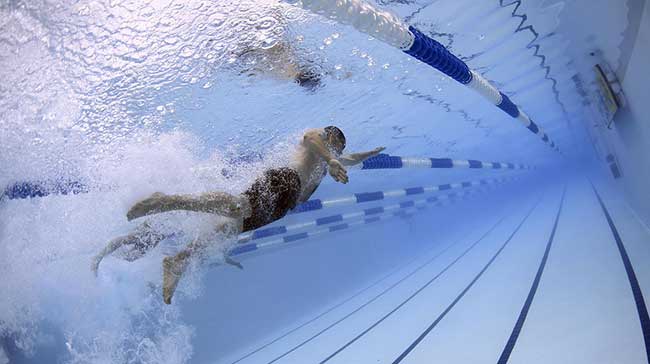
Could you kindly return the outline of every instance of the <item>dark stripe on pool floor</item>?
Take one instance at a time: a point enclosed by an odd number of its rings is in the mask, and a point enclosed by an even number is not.
[[[650,364],[650,319],[642,292],[632,265],[624,245],[617,229],[600,195],[594,185],[590,182],[593,190],[596,196],[609,225],[611,231],[615,239],[631,288],[635,302],[640,322],[645,345],[646,357]]]
[[[541,197],[536,204],[532,207],[520,223],[492,257],[475,277],[444,311],[423,331],[417,339],[413,341],[409,347],[400,354],[393,362],[393,364],[400,363],[433,329],[444,318],[472,287],[496,259],[523,225],[542,200]]]
[[[271,341],[261,346],[236,360],[230,364],[236,364],[267,347],[322,317],[328,313],[343,305],[384,281],[414,263],[419,257],[415,257],[405,264],[396,268],[378,280],[367,286],[351,296],[326,310],[315,317],[292,329]],[[438,256],[465,238],[464,237],[450,244],[432,258],[423,263],[423,266],[429,263]],[[425,254],[428,255],[432,253],[437,247],[427,250]]]
[[[325,315],[355,298],[389,278],[401,270],[406,268],[417,260],[417,256],[402,266],[398,267],[366,287],[360,290],[356,293],[319,314],[315,317],[305,322],[267,343],[261,346],[236,360],[231,363],[232,364],[238,363],[256,353],[280,340],[294,332],[317,320]],[[435,248],[428,250],[427,254],[431,253]]]
[[[506,344],[498,361],[498,364],[503,364],[507,363],[518,338],[530,308],[535,295],[549,255],[552,244],[554,239],[566,194],[566,186],[565,184],[562,196],[561,201],[547,245],[532,285],[528,295],[516,323]]]
[[[442,270],[396,307],[373,324],[354,338],[333,353],[322,361],[319,363],[321,364],[325,363],[344,350],[360,338],[366,334],[402,307],[408,302],[416,296],[450,268],[463,257],[488,235],[492,231],[494,230],[503,219],[501,219],[498,223],[493,226],[489,231],[484,234],[459,256]],[[530,214],[541,201],[541,199],[539,199],[524,218],[524,222]]]
[[[401,279],[390,286],[368,301],[340,319],[334,322],[294,347],[267,363],[271,364],[275,362],[303,346],[312,340],[364,308],[412,276],[416,273],[430,264],[436,259],[458,243],[464,239],[459,239],[431,258],[418,267]],[[498,226],[506,217],[503,217],[495,223],[488,231],[470,246],[461,256],[465,254],[482,240],[486,236]],[[450,264],[446,269],[455,263],[461,257],[457,257],[455,261]]]

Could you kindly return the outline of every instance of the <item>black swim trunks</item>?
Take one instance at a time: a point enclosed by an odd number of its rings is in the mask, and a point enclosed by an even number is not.
[[[258,178],[249,189],[244,192],[248,199],[252,209],[252,215],[243,221],[243,231],[253,230],[277,220],[285,216],[287,212],[296,206],[300,194],[301,184],[299,176],[297,172],[290,168],[279,168],[267,170],[262,177]]]

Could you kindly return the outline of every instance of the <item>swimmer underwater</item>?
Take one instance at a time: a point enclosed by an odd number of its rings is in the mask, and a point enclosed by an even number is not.
[[[268,169],[244,192],[239,196],[217,191],[196,195],[166,195],[158,192],[132,206],[127,215],[128,221],[149,215],[178,210],[182,210],[215,214],[230,218],[228,222],[221,223],[214,227],[214,231],[225,234],[227,238],[235,237],[240,233],[260,228],[281,218],[297,205],[308,200],[328,172],[336,182],[345,184],[349,180],[345,166],[352,166],[380,153],[384,148],[380,147],[371,151],[342,155],[346,142],[343,132],[334,125],[319,129],[311,129],[306,131],[301,142],[286,167]],[[104,250],[93,259],[91,270],[96,274],[101,260],[122,246],[130,250],[124,255],[124,259],[131,261],[138,259],[155,247],[168,236],[154,230],[146,221],[128,235],[111,240]],[[177,255],[163,258],[163,299],[166,304],[171,304],[171,300],[182,275],[190,262],[191,258],[200,256],[216,239],[205,238],[192,241]],[[226,263],[242,268],[241,264],[225,256]]]

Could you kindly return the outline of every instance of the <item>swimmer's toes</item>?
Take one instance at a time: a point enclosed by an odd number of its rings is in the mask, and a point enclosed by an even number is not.
[[[236,267],[242,270],[244,269],[243,265],[239,262],[227,256],[225,258],[226,263],[227,263]]]
[[[127,213],[127,217],[128,221],[153,213],[157,212],[160,207],[162,200],[165,196],[163,193],[157,192],[145,199],[134,204],[131,208]]]
[[[127,215],[127,220],[130,221],[146,215],[146,210],[142,208],[143,207],[138,204],[136,204],[127,212],[126,217]]]
[[[171,300],[187,263],[186,259],[177,256],[175,257],[165,257],[163,260],[163,301],[167,304],[171,304]]]
[[[133,208],[132,208],[127,212],[126,216],[128,221],[130,221],[138,217],[136,213],[135,213]]]
[[[173,296],[173,291],[172,291],[167,287],[163,287],[163,300],[165,304],[171,304],[171,300]]]
[[[94,258],[93,259],[91,265],[91,270],[96,278],[98,275],[98,268],[102,258],[96,257]]]

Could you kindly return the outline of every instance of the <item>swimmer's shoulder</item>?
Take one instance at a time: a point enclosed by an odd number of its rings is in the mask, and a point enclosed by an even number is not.
[[[324,132],[324,128],[312,128],[305,130],[304,133],[305,136],[310,135],[322,135]]]
[[[324,128],[312,128],[304,131],[303,137],[302,139],[303,143],[308,137],[323,138],[325,134],[325,132]]]

